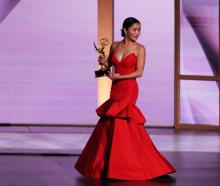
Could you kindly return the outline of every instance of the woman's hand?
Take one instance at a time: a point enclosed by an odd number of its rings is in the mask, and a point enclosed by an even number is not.
[[[108,67],[107,56],[102,54],[98,57],[99,66],[100,65],[105,65],[103,66]]]
[[[120,77],[120,75],[113,72],[108,72],[110,73],[106,76],[108,77],[112,80],[115,81],[113,80],[118,80]]]

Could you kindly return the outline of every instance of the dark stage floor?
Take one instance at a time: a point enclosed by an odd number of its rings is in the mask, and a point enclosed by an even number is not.
[[[74,168],[73,166],[78,157],[77,155],[64,155],[60,156],[46,155],[9,155],[5,154],[0,156],[0,186],[100,186],[104,185],[131,186],[167,186],[171,185],[182,186],[218,186],[220,182],[220,153],[212,152],[162,152],[174,166],[177,170],[177,172],[172,174],[159,177],[150,181],[127,181],[105,180],[100,180],[90,179],[80,175]]]

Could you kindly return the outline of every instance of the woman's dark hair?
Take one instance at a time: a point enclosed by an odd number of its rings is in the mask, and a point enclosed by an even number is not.
[[[125,19],[122,26],[121,32],[121,36],[124,37],[125,37],[124,27],[127,31],[129,28],[130,27],[134,24],[137,23],[141,24],[139,23],[141,22],[137,19],[133,17],[129,17]]]

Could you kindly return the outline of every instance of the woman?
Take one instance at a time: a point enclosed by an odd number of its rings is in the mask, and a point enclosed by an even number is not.
[[[99,63],[109,67],[114,66],[115,70],[114,72],[110,72],[108,76],[112,81],[112,87],[109,99],[95,110],[100,118],[81,154],[74,167],[83,175],[93,178],[103,178],[127,180],[147,180],[166,174],[176,172],[176,171],[172,166],[158,151],[151,140],[149,135],[143,125],[147,121],[139,109],[135,104],[138,96],[138,85],[136,79],[141,77],[143,73],[145,62],[145,47],[142,45],[136,42],[141,30],[141,24],[136,18],[130,17],[124,20],[121,34],[125,38],[121,41],[112,43],[108,58],[102,55],[99,59]]]

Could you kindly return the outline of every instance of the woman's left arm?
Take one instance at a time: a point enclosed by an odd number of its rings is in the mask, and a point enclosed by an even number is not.
[[[141,46],[138,52],[137,59],[136,71],[132,73],[126,75],[122,75],[116,74],[113,72],[109,75],[109,79],[110,78],[113,80],[130,79],[131,78],[138,78],[142,77],[142,75],[144,70],[145,62],[146,54],[145,47],[143,46]]]

